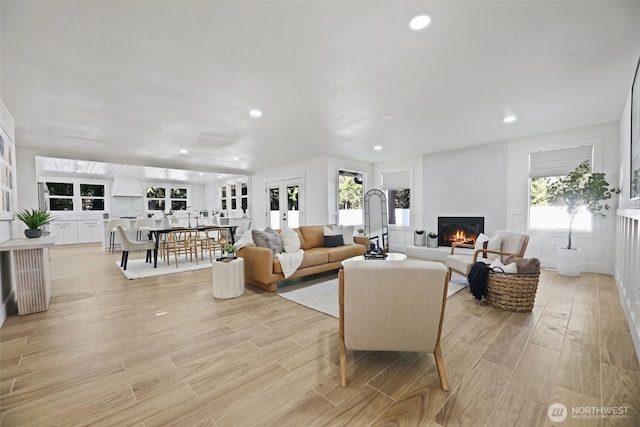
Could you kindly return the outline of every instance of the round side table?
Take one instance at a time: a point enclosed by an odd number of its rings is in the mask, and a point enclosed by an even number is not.
[[[227,261],[214,261],[212,265],[212,275],[213,279],[212,284],[214,298],[224,299],[240,297],[245,292],[245,287],[244,260],[241,257]]]

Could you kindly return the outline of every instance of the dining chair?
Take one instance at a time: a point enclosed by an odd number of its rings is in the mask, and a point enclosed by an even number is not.
[[[115,227],[121,242],[122,256],[120,265],[123,270],[126,270],[128,261],[129,252],[136,251],[147,251],[145,262],[153,262],[152,251],[155,250],[155,244],[152,240],[142,241],[130,241],[125,232],[125,229],[120,225]]]
[[[107,230],[110,234],[109,243],[109,252],[113,253],[115,249],[115,236],[117,232],[117,227],[121,226],[125,232],[131,228],[131,225],[129,219],[117,218],[111,218],[107,223]]]
[[[170,254],[173,253],[177,269],[178,265],[178,256],[184,254],[186,260],[187,254],[192,262],[195,254],[196,265],[198,264],[197,243],[196,239],[197,235],[197,232],[191,231],[175,231],[168,233],[167,238],[164,244],[164,252],[163,256],[166,260],[167,264],[169,264]]]

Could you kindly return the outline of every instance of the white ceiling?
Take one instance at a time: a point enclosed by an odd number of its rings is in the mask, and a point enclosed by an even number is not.
[[[430,2],[386,1],[368,2],[182,1],[28,2],[0,1],[0,95],[15,119],[18,145],[35,148],[45,156],[171,168],[243,174],[314,156],[329,154],[373,162],[619,120],[640,53],[640,1],[594,1]],[[417,14],[431,15],[431,25],[419,33],[408,29],[408,21]],[[502,118],[513,112],[519,120],[506,126]],[[262,118],[250,117],[250,109],[262,109]]]

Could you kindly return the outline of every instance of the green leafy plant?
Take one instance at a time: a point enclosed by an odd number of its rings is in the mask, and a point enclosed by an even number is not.
[[[566,249],[572,249],[572,227],[575,217],[583,207],[597,218],[603,218],[606,216],[603,211],[609,210],[609,205],[601,203],[611,198],[615,194],[619,194],[621,189],[611,188],[605,178],[606,174],[598,172],[592,172],[589,159],[579,165],[571,172],[566,176],[554,181],[548,181],[548,187],[546,198],[550,205],[560,207],[564,207],[570,218],[569,223],[568,245]]]
[[[234,253],[236,251],[236,247],[232,244],[227,243],[227,244],[224,245],[224,252],[230,253]]]
[[[16,217],[24,223],[30,229],[37,229],[48,222],[52,220],[52,216],[47,212],[43,210],[35,209],[31,210],[25,209],[20,212],[16,214]]]

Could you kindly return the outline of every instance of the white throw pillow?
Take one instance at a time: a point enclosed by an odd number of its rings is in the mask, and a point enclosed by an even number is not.
[[[501,251],[501,239],[499,235],[494,236],[490,238],[482,233],[476,238],[475,250],[482,249]],[[501,255],[497,254],[483,252],[480,255],[481,257],[493,260],[499,257]]]
[[[342,226],[330,225],[328,226],[324,226],[323,228],[324,232],[324,236],[328,236],[343,235],[343,231]]]
[[[341,226],[343,230],[343,234],[344,244],[347,245],[353,244],[355,243],[353,237],[354,230],[354,226],[353,225],[347,226],[341,225],[340,228]]]
[[[499,259],[495,259],[490,265],[490,268],[498,267],[499,268],[495,270],[493,270],[498,272],[502,271],[505,273],[518,273],[518,271],[516,263],[512,263],[507,265],[504,265]]]
[[[247,230],[235,244],[236,249],[239,249],[246,246],[255,246],[253,239],[251,230]]]
[[[296,231],[291,228],[287,226],[284,226],[280,234],[284,245],[284,252],[289,253],[298,251],[301,247],[300,239]]]
[[[502,242],[501,243],[501,238],[498,234],[489,239],[487,243],[486,249],[491,250],[500,251]],[[487,254],[486,258],[494,260],[501,256],[499,254],[491,253],[487,253]]]
[[[477,236],[475,243],[475,250],[482,249],[484,249],[484,242],[488,242],[489,241],[489,237],[482,233],[481,232],[479,236]]]

